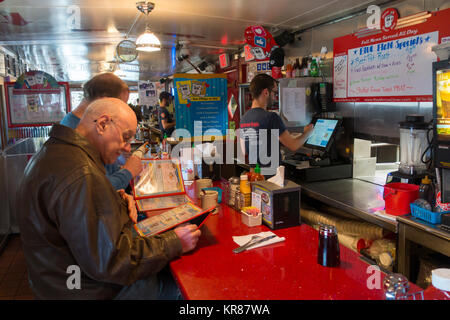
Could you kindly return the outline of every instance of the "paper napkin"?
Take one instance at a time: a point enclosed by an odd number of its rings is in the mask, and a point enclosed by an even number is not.
[[[280,242],[285,241],[285,239],[286,238],[277,236],[273,238],[268,240],[261,243],[256,244],[247,248],[246,250],[248,250]],[[240,236],[233,236],[233,241],[236,243],[240,246],[241,246],[248,242],[255,234],[252,234],[248,234],[250,235]],[[257,235],[261,236],[263,238],[273,235],[275,235],[273,232],[269,231],[265,232],[261,232],[256,234]]]

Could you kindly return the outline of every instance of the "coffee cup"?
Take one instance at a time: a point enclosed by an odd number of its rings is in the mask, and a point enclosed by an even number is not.
[[[201,204],[202,209],[205,210],[218,206],[218,192],[213,190],[201,190],[200,194]],[[214,213],[218,212],[217,211],[216,209]]]
[[[195,181],[195,190],[197,198],[200,198],[201,195],[200,192],[203,188],[208,188],[213,186],[212,181],[211,179],[199,179]]]

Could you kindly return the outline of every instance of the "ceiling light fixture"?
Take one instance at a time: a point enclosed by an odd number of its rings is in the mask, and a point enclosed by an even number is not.
[[[146,28],[144,33],[139,36],[136,40],[136,50],[148,52],[161,51],[161,44],[159,40],[151,31],[148,25],[148,16],[150,12],[154,9],[155,5],[154,3],[145,1],[141,1],[136,3],[137,9],[146,15]]]

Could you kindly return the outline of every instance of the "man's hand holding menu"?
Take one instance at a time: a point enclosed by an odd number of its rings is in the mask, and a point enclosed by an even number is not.
[[[182,244],[183,253],[189,252],[189,251],[193,250],[196,246],[199,238],[201,234],[201,232],[195,224],[186,224],[181,226],[174,229],[175,234],[176,233],[180,240]]]

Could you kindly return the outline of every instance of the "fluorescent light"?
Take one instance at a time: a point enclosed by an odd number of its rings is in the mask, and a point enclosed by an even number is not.
[[[149,28],[146,28],[145,32],[137,38],[136,43],[136,50],[148,52],[160,51],[161,49],[161,44],[158,38],[151,32]]]

